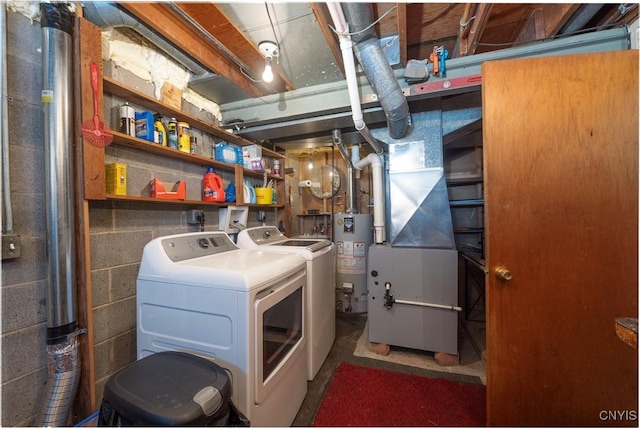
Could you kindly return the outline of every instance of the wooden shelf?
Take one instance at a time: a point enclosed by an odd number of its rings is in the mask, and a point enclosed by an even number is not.
[[[150,142],[146,140],[134,137],[112,130],[113,138],[113,144],[119,146],[131,148],[173,159],[180,160],[204,166],[212,166],[218,169],[235,172],[236,164],[230,164],[218,161],[202,156],[191,154]],[[243,168],[243,174],[246,176],[263,177],[263,172],[255,171]],[[270,175],[269,173],[268,178],[276,180],[283,180],[283,178]]]
[[[326,212],[326,213],[308,214],[297,214],[298,217],[306,217],[323,216],[331,216],[332,214],[333,213]]]
[[[120,201],[146,202],[157,203],[182,204],[191,205],[209,205],[221,207],[236,206],[261,207],[266,208],[283,208],[285,205],[277,204],[246,204],[238,205],[234,203],[224,202],[210,202],[198,200],[186,200],[166,199],[140,196],[120,195],[107,194],[106,198],[107,200]]]
[[[221,128],[196,117],[176,109],[153,98],[135,89],[129,87],[107,76],[103,76],[103,85],[104,91],[138,105],[168,117],[174,117],[179,121],[188,122],[192,127],[220,138],[225,141],[240,146],[245,146],[257,144],[233,133],[230,133]],[[285,156],[268,148],[262,147],[263,154],[269,157],[281,159],[285,159]]]
[[[188,122],[191,127],[220,138],[227,142],[242,146],[252,145],[254,143],[236,135],[226,132],[225,130],[156,100],[111,78],[104,76],[103,81],[104,91],[134,104],[169,117],[173,117],[180,121]],[[193,154],[167,147],[116,131],[112,131],[113,137],[113,145],[138,150],[171,159],[207,167],[213,167],[218,170],[229,171],[234,173],[236,188],[241,188],[246,177],[264,179],[264,171],[256,171],[244,168],[242,164],[229,164],[207,157]],[[150,197],[107,195],[106,200],[115,200],[194,205],[211,205],[223,207],[230,206],[244,206],[266,208],[283,208],[285,204],[271,204],[267,205],[245,204],[241,193],[237,198],[238,203],[215,203],[196,200],[186,200],[160,199]],[[279,197],[284,196],[284,177],[268,174],[267,179],[276,181]],[[284,155],[262,147],[263,156],[281,159],[285,159]]]
[[[113,144],[120,146],[127,147],[163,156],[164,157],[202,165],[213,166],[219,169],[231,171],[235,171],[235,165],[217,161],[213,159],[188,153],[175,149],[167,147],[125,134],[115,131],[111,131],[114,137]]]
[[[196,200],[185,200],[167,199],[139,196],[121,195],[117,195],[107,194],[106,200],[128,201],[141,202],[164,203],[177,204],[200,205],[210,205],[222,207],[233,206],[234,204],[223,202],[211,202]]]

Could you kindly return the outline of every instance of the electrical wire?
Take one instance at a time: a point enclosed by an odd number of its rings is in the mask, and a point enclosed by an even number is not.
[[[250,75],[246,73],[242,66],[239,66],[239,69],[242,74],[250,80],[255,83],[262,83],[263,81],[263,79],[257,80],[255,79]]]
[[[275,27],[272,20],[268,5],[268,4],[265,0],[265,7],[267,14],[272,30],[278,50],[280,47],[280,43],[275,30]],[[279,64],[279,55],[276,55],[276,63]]]
[[[340,35],[348,35],[350,36],[359,34],[364,32],[367,31],[378,23],[383,19],[395,9],[397,8],[397,6],[393,6],[382,15],[379,18],[363,29],[356,32],[351,32],[341,33],[337,31],[334,27],[329,24],[328,25],[329,27],[335,34]]]
[[[470,22],[476,18],[475,14],[474,16],[470,18],[465,22],[463,24],[462,18],[459,22],[460,27],[466,27]]]

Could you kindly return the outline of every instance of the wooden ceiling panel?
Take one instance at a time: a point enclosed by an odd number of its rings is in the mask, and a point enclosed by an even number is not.
[[[408,46],[422,44],[426,43],[432,46],[434,41],[451,39],[457,35],[461,17],[462,17],[465,5],[462,3],[455,4],[447,3],[409,3],[407,6],[407,42]]]
[[[391,9],[392,9],[376,26],[377,37],[382,38],[398,34],[398,29],[397,25],[398,17],[398,4],[394,3],[373,3],[373,15],[374,21],[378,20],[382,16]]]

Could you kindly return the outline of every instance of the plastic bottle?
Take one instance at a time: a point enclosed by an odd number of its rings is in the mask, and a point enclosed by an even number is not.
[[[126,103],[119,108],[119,132],[132,136],[136,137],[135,124],[135,112],[134,108],[129,105],[127,101]]]
[[[190,147],[190,128],[188,122],[178,122],[178,146],[179,150],[183,152],[189,153],[191,152]]]
[[[210,202],[225,202],[225,194],[221,177],[217,175],[212,167],[208,167],[202,181],[202,200]]]
[[[155,114],[157,115],[154,115],[154,125],[155,129],[158,134],[158,144],[160,144],[165,147],[167,146],[167,132],[165,127],[161,119],[163,117],[159,114]]]
[[[167,130],[168,147],[175,149],[178,149],[178,123],[175,118],[171,118],[168,123]]]

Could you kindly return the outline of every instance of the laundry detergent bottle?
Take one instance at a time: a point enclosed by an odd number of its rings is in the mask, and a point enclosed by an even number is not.
[[[202,200],[210,202],[225,202],[225,194],[221,177],[215,173],[215,171],[212,167],[208,167],[202,181]]]

